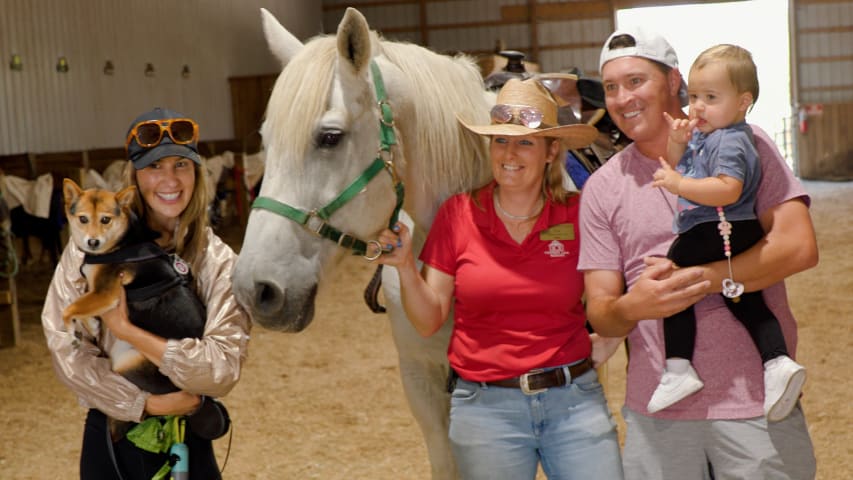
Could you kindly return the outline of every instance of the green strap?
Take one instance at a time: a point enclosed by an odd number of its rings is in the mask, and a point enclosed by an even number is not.
[[[288,218],[296,222],[301,225],[305,225],[308,221],[309,215],[305,212],[268,197],[257,197],[252,204],[252,208],[259,208],[271,211]]]
[[[393,114],[390,106],[388,103],[383,78],[378,66],[373,59],[370,64],[374,82],[374,86],[381,115],[380,122],[380,137],[381,149],[384,151],[390,151],[390,147],[396,144],[396,138],[393,127]]]
[[[364,188],[385,166],[385,162],[380,158],[376,158],[370,166],[343,191],[333,200],[328,204],[317,211],[317,215],[324,220],[329,220],[332,214],[361,192]]]

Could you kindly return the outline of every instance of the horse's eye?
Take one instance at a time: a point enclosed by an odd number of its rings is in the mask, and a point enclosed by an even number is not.
[[[342,138],[344,134],[341,130],[326,130],[319,133],[316,139],[316,144],[318,148],[331,148],[337,146]]]
[[[100,220],[100,223],[106,225],[110,223],[111,221],[111,217],[106,216],[102,216]]]

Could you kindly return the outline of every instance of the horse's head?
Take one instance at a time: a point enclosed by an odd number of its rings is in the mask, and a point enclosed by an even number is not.
[[[411,181],[406,184],[406,208],[419,223],[429,223],[439,202],[448,195],[482,181],[488,168],[482,139],[469,136],[456,125],[455,111],[487,112],[480,76],[473,64],[444,58],[421,47],[381,41],[358,11],[348,8],[334,36],[320,36],[303,45],[270,14],[262,9],[264,31],[270,48],[284,66],[272,92],[261,131],[266,157],[264,181],[250,217],[233,281],[236,296],[261,326],[284,331],[301,331],[312,321],[315,298],[323,276],[346,254],[364,252],[366,244],[388,226],[398,206],[397,173]],[[442,166],[416,167],[411,156],[428,155],[464,167],[455,171]],[[397,143],[381,153],[382,141],[391,135]],[[431,70],[449,69],[442,82]],[[454,180],[440,184],[429,181],[440,175]],[[430,94],[426,88],[442,93]]]
[[[327,264],[334,263],[347,253],[335,243],[322,239],[312,232],[325,224],[346,235],[342,241],[352,238],[372,238],[387,225],[397,203],[392,176],[379,164],[373,178],[363,180],[350,197],[329,205],[376,160],[380,143],[380,118],[370,70],[372,38],[365,19],[355,10],[349,10],[340,24],[337,37],[321,37],[304,45],[284,29],[273,16],[264,10],[262,15],[265,34],[271,49],[285,66],[272,92],[262,130],[266,155],[266,166],[260,194],[260,204],[285,205],[307,217],[303,223],[274,209],[256,209],[251,213],[234,279],[235,292],[240,302],[250,310],[254,319],[268,328],[298,332],[310,324],[321,273]]]

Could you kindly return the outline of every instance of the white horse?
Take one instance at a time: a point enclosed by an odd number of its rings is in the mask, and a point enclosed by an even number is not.
[[[286,332],[300,332],[312,322],[316,292],[348,251],[364,254],[367,246],[398,212],[398,178],[405,184],[404,210],[412,216],[418,242],[422,242],[440,203],[450,195],[483,184],[492,178],[485,140],[457,126],[456,114],[473,123],[487,124],[489,104],[495,96],[486,92],[477,67],[469,58],[442,56],[414,44],[386,41],[370,29],[358,10],[347,10],[334,36],[319,36],[303,45],[265,10],[261,10],[267,43],[284,66],[271,94],[262,131],[266,164],[260,195],[250,216],[233,280],[236,295],[259,325]],[[448,442],[449,397],[445,389],[448,368],[446,350],[453,322],[428,339],[421,338],[410,325],[401,306],[395,268],[383,270],[383,288],[400,363],[402,381],[409,405],[424,435],[434,479],[456,478],[457,473]]]

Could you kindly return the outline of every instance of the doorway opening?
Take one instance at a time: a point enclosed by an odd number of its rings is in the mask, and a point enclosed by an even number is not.
[[[791,126],[795,124],[791,96],[790,65],[789,10],[788,0],[747,0],[732,2],[623,9],[616,12],[616,27],[636,25],[659,32],[667,39],[676,51],[680,63],[679,68],[686,78],[694,59],[706,48],[722,43],[736,44],[750,51],[756,64],[759,78],[760,92],[759,99],[747,116],[747,122],[758,125],[774,139],[789,166],[793,167],[793,142]]]

